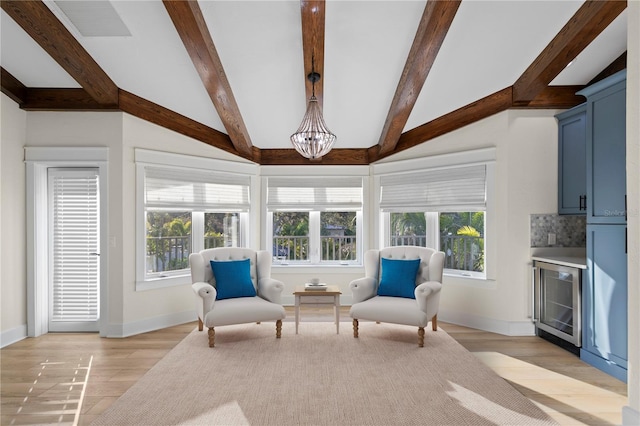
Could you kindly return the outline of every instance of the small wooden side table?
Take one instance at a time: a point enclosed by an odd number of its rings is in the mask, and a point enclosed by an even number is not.
[[[314,291],[305,290],[304,285],[296,286],[294,293],[295,299],[295,322],[296,334],[298,334],[298,330],[300,314],[300,305],[333,305],[334,307],[336,329],[337,335],[339,333],[340,296],[341,292],[337,286],[333,285],[329,285],[326,290],[312,290]]]

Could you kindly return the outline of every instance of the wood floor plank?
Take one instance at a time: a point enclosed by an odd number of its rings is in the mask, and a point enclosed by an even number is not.
[[[52,334],[21,341],[0,350],[0,424],[73,424],[75,419],[74,410],[79,411],[78,425],[88,425],[138,380],[188,334],[196,328],[196,322],[121,339],[104,339],[95,334],[70,333]],[[588,365],[569,352],[535,336],[519,337],[505,336],[447,323],[439,322],[440,327],[562,425],[614,426],[621,423],[621,409],[627,402],[626,384]],[[333,313],[330,308],[305,310],[301,314],[303,321],[332,321]],[[79,407],[81,384],[90,359],[91,367],[81,408]],[[348,307],[342,307],[341,319],[349,322]],[[293,319],[293,308],[286,307],[288,323]]]

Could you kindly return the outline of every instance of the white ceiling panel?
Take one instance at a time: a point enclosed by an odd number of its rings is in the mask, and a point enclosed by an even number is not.
[[[298,127],[304,113],[305,103],[300,6],[297,1],[236,1],[199,1],[201,8],[253,145],[262,148],[291,148],[290,136]]]
[[[405,131],[411,129],[512,85],[550,42],[582,4],[582,1],[463,1],[461,5],[407,123]]]
[[[60,65],[51,58],[45,50],[41,47],[16,23],[2,10],[0,16],[1,35],[0,40],[0,60],[2,67],[27,87],[40,88],[79,88],[80,86]]]

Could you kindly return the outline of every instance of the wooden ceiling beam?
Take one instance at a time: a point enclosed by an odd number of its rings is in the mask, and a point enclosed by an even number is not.
[[[392,152],[385,154],[380,153],[376,146],[369,148],[369,158],[371,162],[377,161],[387,156],[413,147],[450,132],[458,129],[492,115],[511,108],[512,88],[508,87],[433,120],[415,128],[403,133],[400,137],[396,149]]]
[[[387,116],[377,145],[380,155],[391,153],[395,148],[431,68],[460,5],[460,1],[427,1],[422,17]]]
[[[566,109],[571,108],[585,102],[585,97],[575,94],[586,86],[579,85],[577,86],[549,86],[542,91],[532,100],[527,104],[525,108],[530,109]],[[521,107],[513,104],[513,108],[523,108]]]
[[[0,67],[0,79],[1,91],[15,102],[21,105],[25,101],[27,94],[27,87],[23,85],[20,81],[7,71],[4,68]]]
[[[540,94],[563,69],[573,60],[626,8],[627,1],[611,0],[587,0],[561,30],[513,85],[513,105],[525,106]]]
[[[237,151],[228,135],[168,109],[126,91],[120,89],[120,99],[119,106],[122,111],[170,130],[174,131],[235,155],[250,159],[249,157]]]
[[[4,0],[0,2],[3,10],[21,27],[73,78],[77,81],[84,90],[98,103],[102,105],[117,105],[118,99],[118,87],[42,1],[14,1]]]
[[[301,156],[295,149],[260,149],[260,164],[263,165],[369,165],[368,149],[333,149],[327,154],[321,158],[313,161]]]
[[[120,107],[116,104],[109,104],[105,105],[97,102],[83,89],[79,88],[28,88],[26,97],[24,102],[20,105],[21,109],[32,111],[98,111],[113,110],[118,111]]]
[[[311,97],[314,90],[312,82],[308,80],[307,75],[313,71],[317,72],[320,76],[320,80],[315,83],[315,96],[322,111],[323,104],[324,53],[325,31],[325,0],[300,0],[301,13],[303,56],[304,70],[305,92],[305,106],[307,100]]]
[[[244,157],[249,158],[253,156],[252,143],[227,77],[202,13],[197,1],[181,0],[163,0],[164,5],[215,107],[236,151]]]

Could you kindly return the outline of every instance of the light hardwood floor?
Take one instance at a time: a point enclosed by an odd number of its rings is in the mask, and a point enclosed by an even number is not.
[[[123,339],[103,339],[94,334],[50,334],[16,343],[0,350],[1,364],[0,392],[2,425],[35,424],[74,424],[87,425],[109,406],[195,328],[195,322]],[[563,425],[616,425],[621,423],[621,407],[627,404],[625,384],[580,361],[576,356],[537,337],[509,337],[440,322],[439,326],[508,381],[517,389]],[[331,321],[331,312],[304,310],[301,321],[325,320]],[[341,329],[342,334],[350,332],[348,310],[344,309],[340,317],[346,322]],[[287,322],[292,322],[293,310],[288,308]]]

